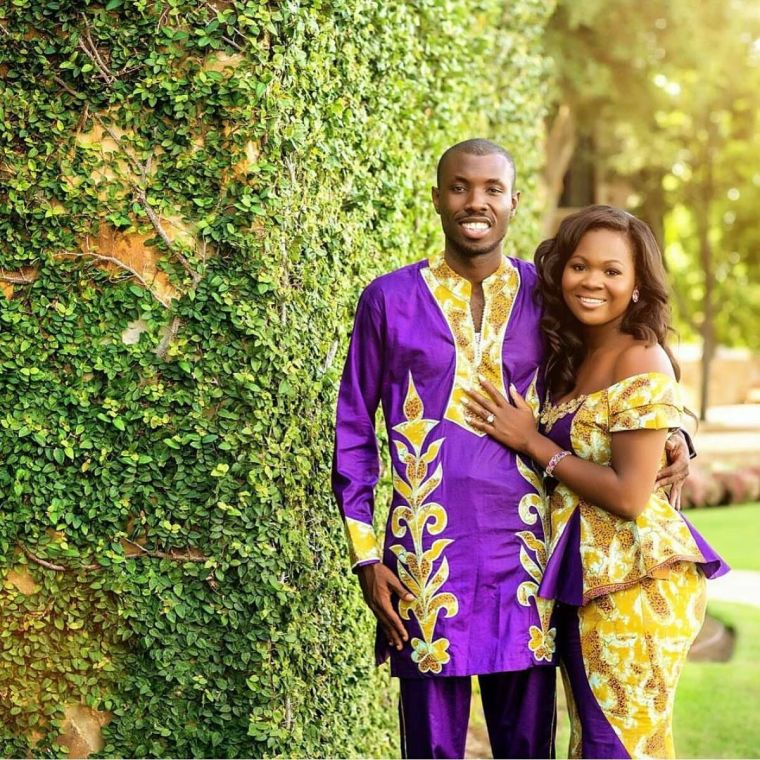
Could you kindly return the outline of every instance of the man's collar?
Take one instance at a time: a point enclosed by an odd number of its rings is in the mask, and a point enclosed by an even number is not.
[[[470,300],[472,289],[472,283],[454,270],[446,261],[442,252],[429,257],[428,262],[431,272],[437,281],[459,298],[466,301]],[[511,266],[506,257],[502,255],[499,267],[490,275],[482,281],[483,288],[488,290],[491,283],[501,281]]]

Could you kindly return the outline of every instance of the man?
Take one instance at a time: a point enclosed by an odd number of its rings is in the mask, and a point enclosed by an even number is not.
[[[361,295],[338,401],[333,488],[346,523],[351,559],[367,603],[378,618],[377,663],[391,656],[391,674],[400,678],[400,726],[403,757],[463,757],[465,747],[472,675],[479,675],[484,710],[494,757],[553,757],[555,706],[554,629],[551,624],[552,604],[535,595],[546,560],[545,531],[546,519],[539,478],[529,463],[469,425],[464,392],[485,378],[505,395],[511,382],[538,412],[542,342],[539,328],[540,308],[534,296],[536,274],[532,264],[503,256],[503,240],[519,203],[514,161],[508,152],[492,142],[477,139],[457,144],[442,155],[432,197],[445,237],[444,253],[375,279]],[[394,490],[382,554],[372,526],[374,488],[379,472],[374,413],[381,402],[388,430]]]

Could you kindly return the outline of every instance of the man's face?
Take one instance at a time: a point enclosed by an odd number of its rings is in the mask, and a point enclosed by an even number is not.
[[[456,152],[448,156],[441,167],[440,186],[432,190],[432,199],[437,212],[440,216],[448,250],[465,257],[473,257],[490,253],[501,248],[511,218],[519,202],[519,194],[512,191],[513,178],[511,166],[502,154],[478,155]]]

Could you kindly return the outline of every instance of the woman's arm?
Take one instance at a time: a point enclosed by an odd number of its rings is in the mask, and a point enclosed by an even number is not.
[[[654,489],[656,477],[668,430],[634,430],[612,433],[612,461],[609,467],[593,463],[573,455],[565,456],[556,466],[553,475],[586,501],[624,519],[633,520],[641,513]],[[550,439],[537,431],[531,409],[514,387],[509,387],[514,407],[486,380],[481,383],[488,396],[471,392],[468,406],[473,414],[469,421],[472,426],[488,434],[506,446],[529,456],[545,469],[554,455],[563,450]],[[487,422],[492,414],[493,422]]]

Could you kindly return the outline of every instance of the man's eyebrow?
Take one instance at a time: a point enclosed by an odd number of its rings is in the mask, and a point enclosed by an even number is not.
[[[507,183],[503,179],[497,178],[490,178],[485,180],[485,184],[499,184],[506,187]],[[454,182],[454,181],[468,183],[472,181],[471,178],[464,177],[460,175],[455,175],[451,181]]]

